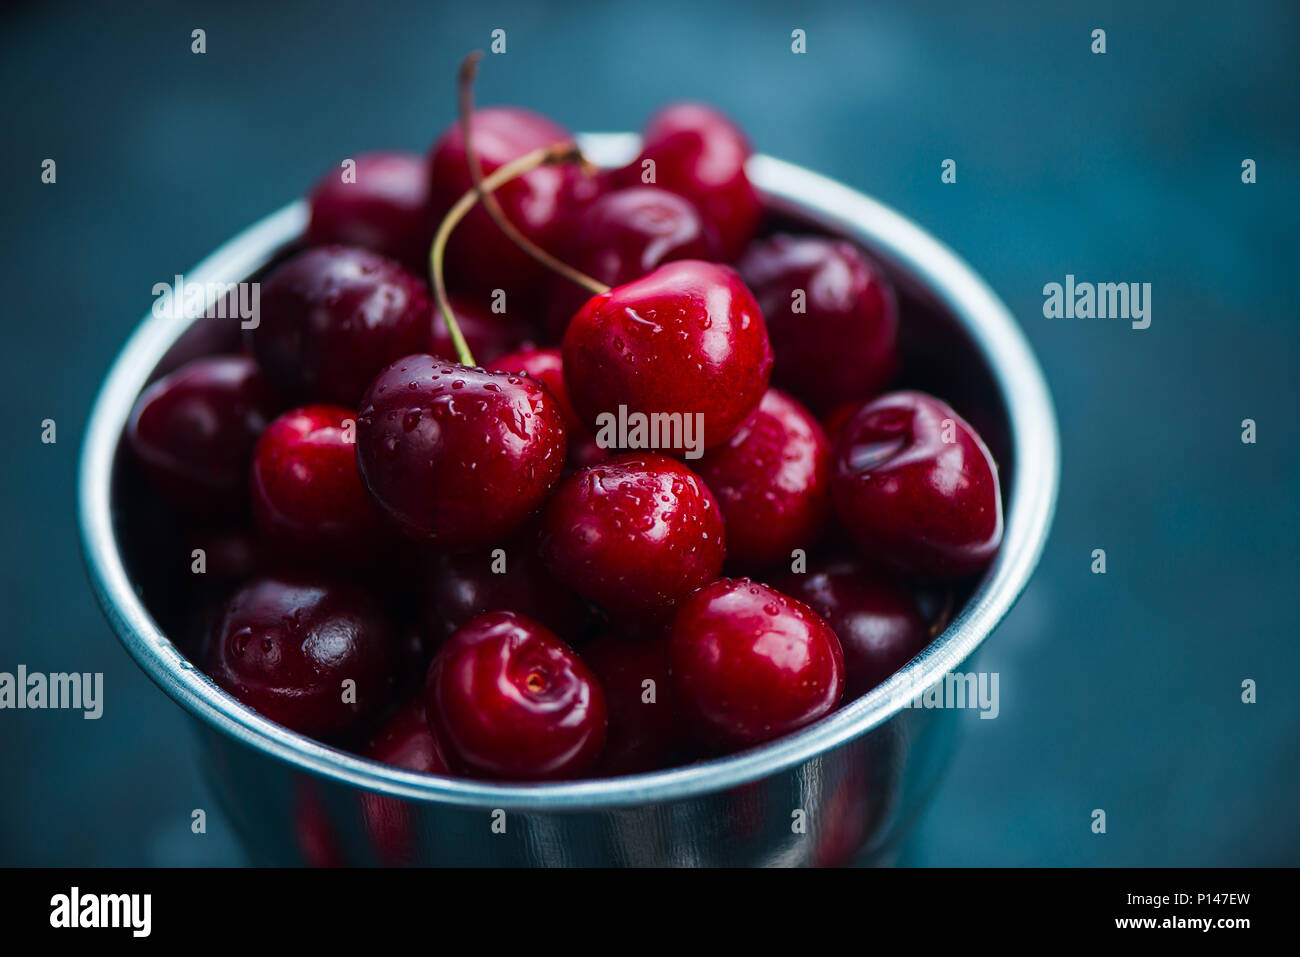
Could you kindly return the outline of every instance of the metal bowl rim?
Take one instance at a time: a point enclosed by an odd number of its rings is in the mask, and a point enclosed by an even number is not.
[[[553,811],[635,806],[680,800],[739,786],[801,764],[864,734],[895,716],[914,698],[968,658],[1014,605],[1039,559],[1051,525],[1059,482],[1059,440],[1053,407],[1042,372],[1013,316],[982,279],[950,250],[905,217],[857,191],[791,163],[758,154],[748,164],[751,178],[762,192],[880,250],[922,282],[959,319],[989,367],[1006,405],[1016,468],[1007,503],[1003,546],[973,595],[938,639],[886,683],[809,727],[767,745],[711,761],[632,776],[542,784],[498,784],[420,774],[378,763],[315,741],[275,724],[223,692],[176,649],[149,615],[127,576],[113,531],[110,495],[114,456],[132,406],[150,373],[188,325],[166,316],[146,315],[114,362],[91,410],[79,468],[78,509],[84,557],[93,589],[120,642],[152,680],[199,721],[309,773],[395,797],[431,803]],[[186,282],[241,282],[276,251],[302,234],[308,212],[300,199],[239,233],[186,274]],[[637,139],[633,133],[582,134],[582,148],[600,164],[613,165],[635,154]]]

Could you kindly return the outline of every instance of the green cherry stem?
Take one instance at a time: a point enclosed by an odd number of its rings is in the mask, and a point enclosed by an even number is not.
[[[475,362],[452,311],[447,293],[444,274],[444,263],[447,243],[451,232],[476,204],[481,196],[489,196],[500,186],[539,167],[574,162],[582,156],[575,143],[566,141],[539,148],[503,165],[462,196],[450,209],[439,226],[430,250],[430,267],[436,300],[454,345],[459,361],[466,366],[474,366]]]
[[[478,65],[483,56],[482,51],[472,51],[462,62],[459,75],[459,118],[468,168],[476,189],[481,193],[485,210],[500,230],[522,250],[543,266],[582,287],[594,296],[609,291],[610,287],[581,272],[548,253],[523,234],[506,216],[495,196],[488,192],[481,192],[484,182],[481,165],[472,143],[473,84],[477,75]],[[596,168],[575,148],[575,160],[588,175],[594,174]]]

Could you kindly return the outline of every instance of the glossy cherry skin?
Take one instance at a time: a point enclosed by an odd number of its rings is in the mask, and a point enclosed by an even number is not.
[[[229,600],[215,630],[209,649],[207,673],[225,690],[266,717],[295,731],[318,736],[340,732],[384,707],[392,690],[398,653],[398,632],[382,607],[365,590],[350,584],[301,579],[263,578],[246,585]],[[345,701],[344,680],[355,681],[355,704]]]
[[[146,388],[137,401],[126,426],[126,440],[141,464],[153,490],[172,507],[190,514],[205,515],[235,513],[246,507],[248,496],[248,469],[257,439],[282,405],[253,360],[244,356],[218,356],[193,360]]]
[[[790,559],[793,548],[810,549],[820,536],[829,506],[829,445],[818,423],[800,404],[779,390],[768,389],[753,417],[728,441],[707,451],[695,468],[715,496],[725,521],[728,559],[741,567],[759,568]]]
[[[344,182],[342,166],[331,169],[318,180],[309,194],[310,218],[305,237],[310,245],[342,244],[367,248],[399,261],[418,275],[423,275],[428,267],[428,256],[436,224],[430,197],[427,164],[422,156],[398,152],[376,152],[355,157],[354,181]]]
[[[599,680],[605,692],[609,722],[607,740],[596,769],[601,775],[621,775],[654,770],[668,766],[678,741],[679,726],[673,702],[668,660],[668,632],[665,628],[624,630],[604,632],[582,648],[582,658]]]
[[[639,158],[619,173],[618,182],[624,186],[644,183],[648,174],[646,160],[654,160],[654,184],[691,200],[720,238],[724,259],[734,259],[755,234],[762,217],[762,204],[744,169],[752,150],[747,138],[735,123],[718,111],[704,104],[684,102],[666,106],[653,116],[644,129],[642,149]]]
[[[565,643],[539,623],[512,612],[493,612],[474,619],[456,631],[435,656],[426,681],[426,706],[430,724],[453,765],[472,776],[521,781],[562,779],[581,776],[595,764],[605,739],[607,721],[605,695],[597,679]]]
[[[976,572],[994,556],[1001,541],[1003,522],[997,468],[983,440],[949,406],[934,397],[916,392],[891,392],[866,404],[843,426],[834,452],[831,487],[834,509],[866,558],[922,578],[953,579]]]
[[[522,296],[542,279],[546,270],[503,234],[482,206],[473,209],[454,229],[447,248],[447,270],[451,281],[482,290],[505,288],[511,297]],[[508,220],[533,242],[550,251],[556,250],[580,192],[581,174],[573,164],[540,167],[500,187],[494,194]],[[476,110],[471,119],[474,147],[485,178],[501,166],[539,148],[574,139],[568,131],[543,116],[516,107],[492,107]],[[438,221],[473,185],[459,122],[451,124],[434,144],[428,162],[433,201]]]
[[[749,292],[731,268],[689,259],[663,265],[649,275],[592,298],[577,312],[565,333],[562,350],[565,379],[573,406],[590,432],[599,435],[601,414],[617,416],[622,405],[629,413],[703,415],[704,448],[726,441],[757,407],[767,387],[773,356],[761,313]]]
[[[582,430],[581,423],[573,409],[564,380],[562,356],[559,348],[542,348],[532,347],[509,353],[486,363],[486,367],[491,370],[527,375],[544,385],[556,400],[563,413],[567,430]]]
[[[635,186],[602,194],[576,213],[563,254],[565,263],[611,288],[645,276],[666,262],[685,259],[712,261],[720,259],[720,244],[712,227],[704,222],[697,208],[686,198],[654,186]],[[566,277],[552,276],[548,286],[547,331],[558,341],[571,318],[591,295]]]
[[[676,460],[657,454],[629,454],[614,457],[571,474],[559,486],[543,514],[542,556],[556,578],[616,615],[661,616],[697,588],[716,577],[725,558],[723,518],[704,481]]]
[[[306,250],[275,269],[261,285],[260,324],[246,332],[250,348],[270,380],[289,397],[354,406],[375,374],[397,358],[427,349],[432,304],[423,282],[392,260],[372,251],[354,247],[330,246]]]
[[[351,565],[370,562],[386,537],[382,519],[361,482],[356,460],[355,412],[338,406],[312,405],[289,411],[268,425],[256,446],[251,472],[253,512],[262,533],[281,550],[294,557],[316,563]]]
[[[402,768],[423,773],[442,775],[450,774],[450,770],[439,742],[432,732],[427,720],[425,696],[421,693],[406,702],[388,721],[368,744],[363,753],[365,757]]]
[[[773,380],[823,414],[841,402],[868,399],[886,386],[899,369],[898,309],[893,289],[880,267],[849,242],[824,238],[777,235],[752,245],[737,267],[763,312],[776,356]]]
[[[565,432],[559,404],[543,386],[528,377],[461,366],[427,355],[411,355],[394,363],[378,375],[363,398],[357,420],[357,455],[363,481],[383,512],[409,537],[445,547],[466,547],[504,539],[540,508],[561,475],[565,459]]]
[[[493,361],[507,354],[532,346],[538,337],[532,322],[513,314],[493,314],[487,300],[481,296],[461,293],[448,296],[454,315],[476,364],[497,368]],[[432,353],[453,362],[459,360],[442,312],[435,306],[431,315]]]
[[[522,534],[501,545],[454,552],[441,552],[428,559],[418,590],[422,599],[426,633],[440,640],[473,619],[491,611],[514,611],[540,622],[571,645],[584,637],[588,619],[588,608],[575,593],[552,576],[538,555],[535,535]]]
[[[855,699],[883,682],[919,653],[930,641],[929,627],[916,599],[904,586],[859,561],[848,557],[816,561],[802,574],[788,573],[775,583],[777,588],[808,605],[831,626],[842,644],[846,669],[846,695]]]
[[[843,695],[845,679],[844,655],[832,628],[806,605],[770,587],[747,579],[723,579],[703,587],[681,605],[673,622],[669,653],[676,700],[698,739],[721,749],[739,749],[772,740],[806,725],[833,711]]]

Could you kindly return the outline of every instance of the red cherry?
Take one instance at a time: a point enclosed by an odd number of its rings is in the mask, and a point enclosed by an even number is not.
[[[713,261],[720,258],[720,245],[714,230],[703,221],[697,208],[687,199],[666,190],[649,186],[636,186],[605,193],[577,212],[561,259],[570,266],[604,285],[617,286],[642,277],[666,262],[685,259]],[[546,329],[558,341],[571,318],[591,295],[563,276],[550,277]]]
[[[256,440],[279,409],[280,401],[251,358],[241,356],[219,356],[194,360],[146,388],[137,400],[126,428],[126,440],[141,464],[153,489],[173,508],[192,514],[236,513],[247,506],[249,466]]]
[[[753,245],[737,266],[765,317],[776,357],[772,380],[823,413],[842,401],[867,399],[885,387],[898,370],[898,309],[893,289],[880,267],[849,242],[821,238],[778,235]]]
[[[402,768],[427,774],[446,775],[450,770],[438,741],[430,729],[426,715],[425,695],[419,694],[405,703],[380,730],[363,751],[365,757]]]
[[[503,780],[545,780],[578,777],[590,769],[598,757],[606,735],[606,706],[603,690],[594,675],[561,640],[539,623],[511,612],[493,612],[475,619],[458,629],[438,652],[430,668],[426,685],[426,703],[430,724],[452,762],[469,774]]]
[[[561,483],[543,515],[542,556],[557,579],[616,614],[659,615],[717,575],[725,556],[723,522],[717,504],[702,480],[680,463],[663,455],[619,455],[575,473]]]
[[[523,301],[544,276],[544,269],[503,234],[482,206],[471,211],[456,231],[448,247],[448,267],[453,279],[478,290],[507,289],[508,299]],[[507,219],[529,239],[546,250],[556,248],[574,204],[581,175],[574,165],[539,167],[496,190],[495,195]],[[474,111],[471,120],[473,143],[484,178],[505,164],[536,149],[573,139],[570,133],[547,118],[517,107],[492,107]],[[445,129],[430,153],[429,172],[436,218],[440,219],[474,185],[465,155],[463,134],[458,122]]]
[[[380,605],[365,590],[349,584],[290,579],[266,578],[250,583],[231,597],[217,626],[209,649],[208,674],[225,690],[266,717],[300,733],[324,736],[344,730],[385,706],[392,689],[398,650],[398,633]],[[350,695],[343,682],[354,682]]]
[[[458,324],[476,363],[497,368],[493,360],[531,345],[537,338],[536,330],[530,322],[513,314],[494,314],[481,295],[450,295],[449,300]],[[449,330],[440,312],[435,308],[431,314],[432,330],[432,353],[455,363],[457,356]]]
[[[618,417],[622,406],[628,413],[681,415],[683,426],[703,414],[703,447],[722,443],[753,413],[766,389],[773,359],[761,312],[733,269],[688,259],[663,265],[647,276],[593,297],[573,318],[563,338],[563,360],[565,379],[573,406],[590,432],[600,435],[602,414]]]
[[[752,151],[746,136],[729,118],[711,107],[697,103],[677,103],[663,108],[653,116],[644,130],[642,151],[637,160],[618,173],[621,185],[634,185],[647,182],[648,162],[653,160],[654,184],[690,199],[720,236],[724,258],[733,260],[753,237],[762,217],[762,204],[744,169]]]
[[[717,500],[725,521],[728,559],[742,566],[759,568],[790,559],[793,548],[809,549],[820,536],[829,505],[829,445],[816,420],[793,399],[774,389],[768,389],[752,419],[725,443],[709,450],[695,467]]]
[[[743,748],[778,738],[834,711],[844,691],[844,656],[833,630],[806,605],[752,579],[723,579],[705,586],[683,603],[673,621],[670,652],[675,698],[699,739],[721,748]]]
[[[557,348],[533,348],[519,350],[487,362],[486,367],[491,370],[527,375],[544,385],[556,400],[562,410],[567,430],[582,430],[582,425],[572,407],[564,381],[561,351]]]
[[[432,304],[423,282],[389,259],[363,248],[333,246],[306,250],[275,269],[261,285],[260,322],[246,333],[252,351],[267,376],[288,396],[354,406],[372,378],[393,360],[428,348]]]
[[[422,598],[426,633],[439,639],[445,637],[469,621],[487,612],[508,610],[520,613],[541,623],[572,645],[584,636],[588,619],[587,607],[573,591],[560,583],[551,575],[537,554],[535,535],[523,534],[498,547],[439,553],[429,559],[418,590]]]
[[[598,678],[605,692],[609,721],[608,736],[597,769],[601,774],[618,775],[651,771],[667,766],[677,741],[678,724],[673,704],[668,662],[668,633],[662,630],[656,630],[647,635],[607,632],[594,639],[582,649],[582,658]]]
[[[540,508],[560,476],[565,461],[565,433],[559,404],[543,386],[528,377],[468,368],[425,355],[412,355],[392,364],[377,376],[363,398],[357,424],[357,454],[363,481],[383,511],[410,537],[447,547],[471,546],[500,540],[515,530]]]
[[[916,392],[888,393],[862,406],[843,427],[835,450],[832,468],[832,498],[836,512],[867,558],[915,576],[945,579],[961,577],[980,570],[994,555],[1001,541],[1003,516],[996,464],[978,434],[946,404],[931,396]]]
[[[807,604],[829,624],[839,638],[844,654],[846,669],[846,695],[854,699],[885,681],[919,653],[930,641],[929,628],[916,599],[906,588],[860,562],[846,558],[818,561],[802,574],[789,573],[775,583],[780,590]]]
[[[382,519],[362,485],[357,466],[355,443],[355,412],[338,406],[314,405],[287,412],[269,425],[257,445],[251,470],[253,510],[259,527],[271,542],[296,558],[315,563],[354,565],[371,561],[385,537]]]
[[[426,272],[429,249],[436,223],[430,200],[427,165],[421,156],[398,152],[375,152],[356,157],[351,181],[345,181],[343,167],[332,169],[319,179],[309,194],[310,217],[305,237],[310,245],[343,244],[367,248],[399,261],[420,275]]]

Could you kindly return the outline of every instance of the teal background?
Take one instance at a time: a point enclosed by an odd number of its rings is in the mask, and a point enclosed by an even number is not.
[[[1001,675],[1001,717],[991,722],[966,715],[961,753],[901,859],[915,865],[1300,864],[1300,698],[1296,670],[1298,323],[1296,301],[1300,7],[1287,3],[847,4],[787,3],[422,3],[10,4],[0,16],[0,84],[5,92],[0,188],[4,194],[2,372],[6,438],[2,484],[0,669],[104,671],[108,703],[98,723],[68,712],[0,712],[0,864],[235,864],[243,860],[198,771],[183,713],[146,680],[112,637],[85,583],[74,523],[74,473],[86,412],[110,361],[151,302],[151,285],[188,268],[227,237],[294,197],[339,157],[382,146],[422,150],[453,116],[453,78],[460,56],[505,27],[509,52],[484,63],[478,99],[531,106],[578,130],[634,129],[663,100],[708,98],[736,117],[762,151],[809,166],[880,198],[933,232],[981,271],[1021,320],[1054,389],[1065,445],[1059,516],[1038,576],[977,663]],[[1070,272],[1081,280],[1152,282],[1153,326],[1137,333],[1124,323],[1042,318],[1042,286]],[[189,833],[192,808],[209,809],[209,834]],[[1091,549],[1107,549],[1109,574],[1090,574]],[[1240,443],[1240,421],[1258,420],[1258,445]],[[57,159],[58,184],[40,184],[40,161]],[[792,28],[807,30],[808,54],[789,53]],[[207,55],[189,53],[192,28],[207,30]],[[1108,53],[1090,54],[1092,28],[1107,29]],[[1240,703],[1242,679],[1259,682],[1258,704]],[[940,162],[957,159],[958,183],[940,184]],[[1107,810],[1108,834],[1089,832],[1092,809]],[[1240,182],[1244,157],[1258,161],[1258,184]],[[40,444],[43,418],[57,420],[57,444]]]

